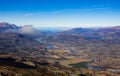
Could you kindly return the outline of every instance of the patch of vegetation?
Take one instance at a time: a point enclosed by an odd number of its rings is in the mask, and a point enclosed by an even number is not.
[[[87,68],[87,62],[79,62],[81,63],[69,64],[69,65],[76,68]]]

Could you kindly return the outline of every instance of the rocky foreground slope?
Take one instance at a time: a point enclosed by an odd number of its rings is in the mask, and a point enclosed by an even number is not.
[[[0,76],[119,76],[119,74],[116,74],[105,71],[94,71],[86,69],[81,68],[77,69],[79,68],[70,68],[63,66],[56,62],[55,64],[54,62],[54,64],[44,60],[41,60],[37,61],[33,59],[35,58],[23,58],[16,56],[4,55],[0,55]]]

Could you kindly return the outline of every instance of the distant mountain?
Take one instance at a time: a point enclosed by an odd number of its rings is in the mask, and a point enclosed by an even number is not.
[[[78,35],[83,34],[87,34],[92,33],[96,31],[96,29],[86,28],[74,28],[72,29],[60,32],[57,33],[60,34],[69,34],[67,35],[75,34],[73,35],[78,34],[80,34]]]
[[[0,53],[10,53],[14,54],[23,55],[23,56],[25,55],[29,55],[33,52],[37,52],[37,51],[41,52],[45,51],[45,47],[44,44],[42,44],[35,40],[35,36],[36,38],[39,33],[36,29],[29,25],[30,26],[25,26],[21,27],[17,26],[17,25],[4,22],[3,22],[1,23],[0,24]]]
[[[120,26],[113,26],[115,27],[111,27],[108,29],[120,30]]]
[[[11,24],[6,22],[2,22],[1,24],[0,22],[0,32],[6,32],[7,33],[8,32],[21,34],[29,38],[35,38],[39,36],[43,35],[43,33],[35,28],[31,25],[20,26],[14,25],[16,24]]]
[[[19,27],[17,25],[4,22],[0,23],[0,32],[3,31],[9,30],[12,29],[19,29]]]
[[[5,22],[1,22],[3,23],[0,23],[0,28],[11,28],[15,29],[20,28],[14,24],[10,24]]]
[[[116,27],[112,27],[98,28],[75,28],[70,30],[59,32],[56,34],[63,35],[73,35],[86,36],[96,37],[105,38],[119,38],[120,36],[120,26],[114,26]]]

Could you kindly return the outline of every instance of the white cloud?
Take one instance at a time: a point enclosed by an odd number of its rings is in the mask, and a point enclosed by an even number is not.
[[[29,13],[24,16],[30,17],[28,16],[33,16],[35,14],[31,13]]]
[[[23,26],[23,27],[19,29],[19,32],[23,34],[34,34],[38,32],[32,25],[27,25]]]

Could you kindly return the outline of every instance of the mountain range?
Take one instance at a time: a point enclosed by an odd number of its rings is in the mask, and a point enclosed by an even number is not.
[[[54,61],[54,60],[58,61],[63,60],[67,60],[66,56],[67,57],[71,56],[79,58],[77,59],[78,61],[80,57],[84,57],[82,58],[87,59],[93,64],[97,64],[97,66],[100,66],[110,68],[115,68],[119,69],[120,67],[120,61],[119,63],[120,55],[120,30],[120,26],[111,27],[99,28],[75,28],[61,31],[52,32],[41,30],[36,29],[31,25],[21,26],[17,26],[17,25],[4,22],[0,23],[0,66],[4,72],[0,72],[0,75],[5,76],[13,75],[17,76],[14,74],[20,74],[21,76],[25,76],[38,75],[42,76],[46,74],[50,76],[57,76],[55,75],[63,76],[67,75],[68,76],[74,74],[78,76],[85,76],[89,75],[96,76],[95,73],[99,76],[99,72],[97,71],[93,71],[95,72],[94,74],[92,70],[86,70],[91,72],[87,72],[83,69],[69,68],[62,65],[58,62],[51,63],[47,61],[49,60]],[[56,52],[60,50],[60,51],[64,50],[65,52],[66,50],[72,52],[70,53],[64,52],[60,55],[61,52]],[[52,57],[56,56],[60,57],[58,60],[54,58],[50,58]],[[20,67],[29,67],[30,70],[26,69]],[[110,75],[109,71],[108,73],[104,72],[105,75]],[[4,66],[8,70],[5,72]],[[23,72],[21,73],[16,70],[22,71]],[[52,50],[54,52],[48,52]],[[81,73],[76,73],[79,71]],[[11,57],[16,57],[14,58],[16,59],[12,58]],[[24,69],[25,71],[24,73],[23,71]],[[10,56],[10,58],[9,57],[5,56]],[[47,64],[49,63],[50,65]]]

